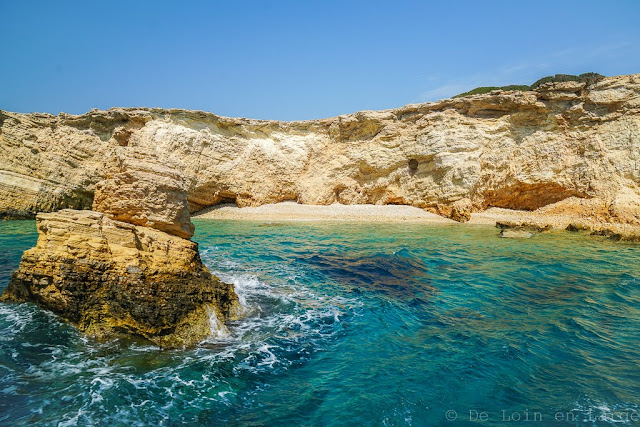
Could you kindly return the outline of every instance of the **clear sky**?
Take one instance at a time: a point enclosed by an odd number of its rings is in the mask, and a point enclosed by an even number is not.
[[[227,116],[290,120],[320,118],[367,109],[382,109],[445,98],[478,86],[529,84],[543,76],[558,73],[577,74],[592,71],[607,75],[640,73],[640,0],[578,1],[487,1],[375,1],[245,0],[211,1],[54,1],[0,0],[0,109],[22,112],[83,113],[90,109],[117,106],[173,107],[204,110]]]

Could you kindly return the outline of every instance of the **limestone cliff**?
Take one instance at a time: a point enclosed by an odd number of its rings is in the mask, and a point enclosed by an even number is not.
[[[200,259],[197,244],[188,239],[194,233],[187,207],[186,195],[176,171],[167,166],[140,160],[132,167],[116,150],[108,156],[110,167],[106,179],[97,184],[93,210],[77,210],[65,209],[55,213],[44,213],[37,216],[38,239],[36,247],[25,252],[19,267],[2,296],[3,301],[31,301],[58,314],[92,337],[105,338],[121,334],[141,336],[164,348],[191,346],[207,337],[219,323],[237,314],[237,297],[232,286],[221,282],[209,272]]]
[[[233,201],[242,206],[293,200],[306,204],[361,203],[413,205],[464,221],[470,213],[492,207],[532,210],[572,197],[599,201],[610,221],[640,224],[640,75],[609,77],[589,86],[576,82],[549,83],[529,92],[498,92],[380,111],[366,111],[327,119],[293,122],[225,118],[199,111],[152,109],[114,109],[75,116],[0,112],[0,214],[9,217],[67,208],[89,208],[98,183],[105,174],[105,156],[115,147],[120,147],[126,162],[143,163],[139,153],[162,164],[174,164],[185,183],[191,212],[225,201]]]

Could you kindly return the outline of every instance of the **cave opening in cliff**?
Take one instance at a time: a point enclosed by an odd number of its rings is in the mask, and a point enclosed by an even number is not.
[[[413,158],[411,158],[408,162],[409,171],[411,175],[415,174],[418,168],[419,163],[417,159]]]

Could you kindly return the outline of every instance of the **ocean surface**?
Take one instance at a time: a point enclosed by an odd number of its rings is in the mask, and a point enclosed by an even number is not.
[[[567,232],[534,236],[529,239],[500,239],[497,229],[485,226],[330,223],[282,223],[194,220],[203,260],[215,274],[236,286],[247,316],[193,350],[163,351],[151,346],[129,341],[95,342],[33,304],[0,304],[0,425],[73,425],[352,426],[511,425],[640,425],[640,246]],[[5,287],[23,251],[34,245],[37,236],[34,221],[0,222],[0,289]]]

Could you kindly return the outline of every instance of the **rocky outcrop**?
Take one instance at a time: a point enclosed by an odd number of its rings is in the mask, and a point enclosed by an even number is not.
[[[521,237],[527,233],[531,235],[552,230],[565,230],[575,232],[588,232],[592,235],[605,236],[617,241],[640,242],[640,228],[633,218],[622,218],[615,213],[615,204],[607,204],[597,199],[583,199],[572,197],[554,204],[549,205],[531,212],[516,211],[496,212],[496,227],[501,228],[501,235],[507,237]],[[633,207],[630,203],[626,207]]]
[[[129,153],[127,157],[115,153],[111,162],[107,162],[106,177],[96,185],[93,205],[93,209],[104,213],[112,219],[138,225],[154,228],[176,236],[188,239],[193,236],[194,228],[190,218],[184,185],[181,176],[176,169],[151,161],[152,157],[139,152]]]
[[[503,237],[528,238],[538,233],[547,232],[556,229],[562,229],[572,232],[586,232],[593,236],[603,236],[615,241],[624,242],[640,243],[640,227],[625,224],[607,223],[598,222],[588,219],[579,219],[575,221],[569,221],[567,226],[562,228],[557,220],[553,218],[539,217],[534,217],[529,219],[512,221],[513,220],[504,220],[496,222],[496,227],[501,229],[500,234]]]
[[[142,337],[164,348],[192,346],[210,335],[220,322],[238,315],[237,297],[232,286],[221,282],[209,272],[200,259],[197,244],[188,239],[194,233],[187,207],[186,196],[175,170],[142,160],[128,167],[130,159],[121,160],[117,154],[112,154],[117,167],[109,172],[106,179],[97,184],[94,210],[64,210],[54,213],[42,213],[37,216],[38,239],[36,247],[25,252],[19,267],[2,296],[3,301],[31,301],[59,315],[92,337],[105,338],[122,334]]]
[[[0,113],[0,212],[6,216],[24,215],[67,207],[87,208],[96,193],[96,185],[105,173],[104,157],[116,146],[127,161],[140,162],[139,154],[161,164],[174,164],[187,189],[189,207],[192,212],[223,202],[233,202],[244,207],[291,200],[306,204],[408,204],[465,221],[469,214],[491,207],[533,210],[571,198],[596,200],[609,207],[609,220],[639,224],[638,209],[640,198],[640,74],[607,78],[590,84],[575,82],[547,83],[530,92],[497,92],[381,111],[365,111],[322,120],[287,122],[227,118],[199,111],[153,109],[125,109],[97,110],[78,116],[60,115]],[[113,178],[125,182],[127,177]]]

